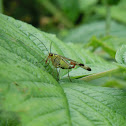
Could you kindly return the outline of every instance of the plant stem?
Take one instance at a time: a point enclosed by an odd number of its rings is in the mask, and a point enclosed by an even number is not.
[[[97,43],[99,47],[102,47],[104,51],[105,50],[112,58],[115,58],[116,50],[113,48],[109,46],[104,42],[103,43],[100,39],[99,41],[96,37],[93,37],[92,42],[93,43]]]
[[[105,2],[106,12],[106,36],[110,35],[110,31],[111,23],[111,6],[107,4],[109,3]]]
[[[3,0],[0,0],[0,13],[3,13]]]
[[[42,6],[43,4],[45,8],[51,13],[61,22],[67,27],[69,28],[73,27],[73,23],[65,17],[65,16],[60,10],[55,7],[57,6],[55,6],[48,0],[38,0],[38,1]]]

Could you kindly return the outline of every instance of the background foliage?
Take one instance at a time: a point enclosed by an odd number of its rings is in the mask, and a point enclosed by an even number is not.
[[[15,0],[5,1],[0,0],[0,12],[4,14],[0,14],[0,126],[56,126],[60,125],[67,126],[99,126],[97,125],[104,126],[125,126],[126,124],[126,65],[126,16],[125,9],[126,1],[124,0],[117,1],[109,0],[107,2],[99,0],[68,0],[43,0]],[[58,82],[57,71],[51,63],[45,65],[45,61],[47,57],[51,41],[52,43],[52,52],[72,59],[85,64],[91,67],[92,71],[87,71],[78,67],[69,71],[72,82],[68,79],[68,70],[60,70],[60,79]],[[106,16],[107,9],[110,9],[111,15]],[[107,36],[106,32],[108,25],[110,30]],[[107,16],[111,19],[107,20]]]

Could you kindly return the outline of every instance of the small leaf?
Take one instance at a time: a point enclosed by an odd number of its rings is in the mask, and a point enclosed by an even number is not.
[[[118,49],[118,50],[115,57],[116,61],[120,64],[124,65],[125,68],[126,66],[126,45],[122,45],[122,47]]]
[[[100,48],[98,47],[101,47],[103,52],[104,49],[104,53],[105,52],[111,56],[113,58],[115,58],[116,51],[117,51],[119,47],[121,47],[124,43],[125,45],[126,38],[118,37],[104,37],[101,39],[100,40],[98,39],[94,36],[93,36],[89,43],[85,46],[90,47],[90,46],[93,47],[92,50],[96,50]]]

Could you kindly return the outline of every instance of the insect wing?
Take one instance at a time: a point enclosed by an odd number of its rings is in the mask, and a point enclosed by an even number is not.
[[[58,68],[58,67],[64,69],[70,69],[70,65],[62,56],[55,54],[54,53],[53,61],[53,65]]]
[[[65,57],[60,55],[58,56],[62,57],[62,59],[66,60],[68,63],[71,62],[77,65],[78,64],[80,63],[76,61]]]
[[[70,62],[69,64],[71,65],[75,65],[72,67],[74,68],[76,64],[77,65],[80,66],[80,67],[89,71],[91,71],[91,68],[83,64],[73,60],[65,57],[63,56],[59,56],[66,60]]]

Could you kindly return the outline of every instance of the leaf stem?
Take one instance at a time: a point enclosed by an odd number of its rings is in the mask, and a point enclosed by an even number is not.
[[[116,68],[102,72],[94,74],[84,77],[79,80],[83,80],[88,81],[92,80],[103,77],[103,76],[107,76],[120,70],[118,69],[120,68]]]
[[[111,23],[111,6],[107,4],[109,3],[107,1],[105,2],[106,10],[106,36],[110,35],[110,31]]]

